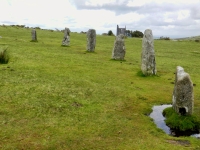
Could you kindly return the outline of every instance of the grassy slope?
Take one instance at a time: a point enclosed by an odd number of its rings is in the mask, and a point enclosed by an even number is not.
[[[200,51],[200,43],[185,41],[179,42],[155,40],[156,61],[157,63],[158,76],[150,77],[142,77],[140,74],[140,65],[141,39],[129,38],[125,41],[127,52],[124,62],[110,60],[114,41],[114,37],[102,36],[97,36],[96,53],[86,53],[86,35],[83,34],[71,33],[71,42],[70,47],[61,47],[61,42],[64,34],[60,32],[52,32],[45,30],[37,30],[38,39],[38,43],[30,42],[31,38],[31,30],[12,27],[0,27],[0,34],[3,38],[0,39],[0,47],[4,47],[8,46],[11,57],[10,64],[0,65],[1,80],[0,85],[0,149],[111,149],[178,149],[188,149],[188,147],[168,143],[167,140],[172,139],[178,139],[169,136],[157,128],[150,118],[144,114],[151,112],[151,106],[163,103],[171,103],[171,96],[173,88],[174,72],[177,65],[181,65],[190,75],[193,82],[197,85],[194,89],[195,105],[195,115],[200,116],[200,92],[198,88],[200,84],[200,67],[199,63]],[[192,143],[189,148],[196,148],[200,146],[199,140],[189,137],[183,137],[178,140],[188,140]]]

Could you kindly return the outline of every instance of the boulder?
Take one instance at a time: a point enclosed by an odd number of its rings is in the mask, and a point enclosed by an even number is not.
[[[94,29],[89,29],[87,33],[87,51],[94,52],[95,51],[96,41],[96,30]]]
[[[172,99],[172,105],[174,110],[181,115],[192,115],[193,111],[193,105],[194,101],[193,94],[193,84],[188,73],[184,72],[184,69],[182,67],[178,66],[177,65],[175,76],[175,82],[173,94]]]
[[[31,33],[32,37],[32,41],[37,41],[37,34],[35,29],[32,29]]]
[[[124,60],[125,54],[126,53],[125,48],[124,35],[120,34],[116,37],[114,44],[114,47],[112,53],[112,59],[117,60]]]
[[[63,46],[69,46],[70,42],[70,29],[69,28],[65,28],[64,33],[64,35],[62,43]]]
[[[144,33],[144,34],[142,42],[142,46],[141,61],[141,69],[144,75],[156,75],[156,63],[155,58],[154,45],[154,41],[152,31],[151,29],[146,29]]]

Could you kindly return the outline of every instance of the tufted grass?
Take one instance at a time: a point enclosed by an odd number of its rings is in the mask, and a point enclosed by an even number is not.
[[[140,60],[142,39],[130,38],[125,39],[126,51],[125,61],[111,61],[112,50],[115,37],[111,36],[97,36],[95,53],[86,53],[86,34],[71,33],[70,42],[70,46],[66,47],[60,46],[63,38],[63,32],[44,30],[37,30],[38,42],[30,42],[31,36],[31,29],[5,26],[0,26],[0,34],[3,38],[0,39],[0,47],[8,47],[10,55],[9,64],[0,64],[0,149],[71,149],[75,150],[88,149],[114,149],[131,149],[152,149],[156,150],[165,149],[172,149],[176,150],[185,149],[197,149],[200,145],[199,140],[191,137],[181,137],[177,140],[188,140],[191,144],[187,147],[170,143],[168,141],[174,138],[167,135],[155,125],[148,115],[151,111],[152,106],[171,102],[173,88],[174,74],[177,65],[182,66],[190,75],[192,80],[196,85],[194,88],[195,107],[194,112],[196,116],[200,116],[200,90],[198,90],[200,83],[200,67],[199,63],[200,51],[199,43],[192,41],[168,41],[156,40],[155,45],[156,59],[158,76],[147,77],[141,76],[140,65]]]
[[[9,61],[9,55],[7,51],[7,48],[2,48],[2,50],[0,50],[0,64],[7,64]]]
[[[165,121],[168,126],[173,129],[180,131],[188,131],[186,130],[196,131],[200,129],[200,121],[197,117],[193,115],[189,115],[181,116],[174,111],[172,107],[168,108],[167,108],[163,111],[163,115],[167,118],[166,119]]]

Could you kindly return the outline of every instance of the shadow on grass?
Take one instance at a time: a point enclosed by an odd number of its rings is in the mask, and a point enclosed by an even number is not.
[[[123,63],[121,62],[126,62],[126,60],[120,60],[114,59],[110,59],[110,61],[111,61],[115,62],[113,61],[120,62]]]
[[[38,40],[32,40],[29,42],[38,42]]]
[[[136,75],[140,77],[160,77],[158,74],[154,75],[150,75],[148,76],[143,74],[141,70],[137,72]]]
[[[68,45],[61,45],[61,47],[71,47]]]
[[[84,51],[84,54],[89,54],[87,53],[92,54],[98,54],[94,51]]]
[[[147,76],[143,74],[141,70],[137,72],[137,76],[142,77],[147,77]]]

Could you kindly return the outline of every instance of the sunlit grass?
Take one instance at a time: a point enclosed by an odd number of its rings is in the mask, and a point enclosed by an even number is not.
[[[194,88],[195,106],[194,113],[200,117],[200,92],[198,89],[200,82],[199,55],[195,53],[200,52],[199,43],[187,41],[177,42],[155,40],[156,63],[158,72],[157,76],[145,77],[141,75],[140,65],[141,49],[142,39],[130,38],[125,39],[126,51],[125,61],[115,61],[111,60],[115,37],[111,36],[103,36],[97,35],[95,53],[90,53],[86,52],[86,45],[87,43],[85,34],[71,33],[70,42],[70,46],[66,47],[61,46],[63,36],[63,32],[53,32],[46,30],[37,30],[37,34],[38,42],[30,42],[31,38],[31,29],[11,27],[0,27],[0,34],[3,38],[0,39],[0,47],[8,47],[10,56],[9,64],[0,64],[1,81],[0,86],[0,148],[3,149],[132,149],[189,149],[179,145],[173,145],[165,141],[171,138],[161,130],[156,128],[156,126],[148,116],[151,111],[152,106],[167,103],[171,103],[171,98],[173,89],[174,73],[177,65],[181,66],[190,74],[192,81],[197,85]],[[196,148],[200,145],[197,139],[191,138],[183,138],[191,141],[191,148]]]

